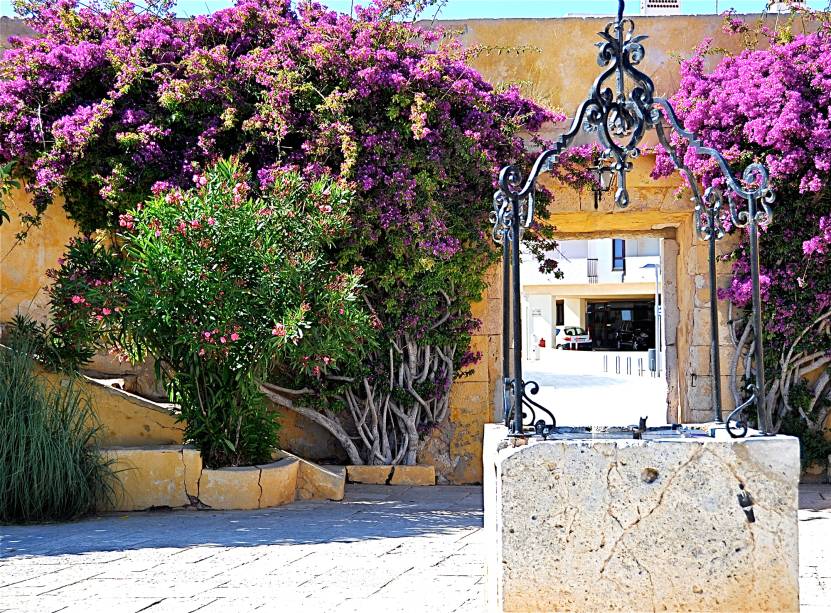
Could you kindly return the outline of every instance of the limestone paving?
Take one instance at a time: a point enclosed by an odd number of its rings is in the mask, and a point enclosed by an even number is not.
[[[108,514],[73,523],[31,526],[0,526],[0,612],[30,613],[71,612],[155,613],[277,611],[282,612],[392,612],[471,613],[485,610],[483,583],[485,543],[482,528],[482,490],[477,487],[423,487],[348,485],[344,502],[306,501],[272,509],[252,511],[166,511]],[[808,485],[800,489],[800,593],[803,613],[828,612],[831,599],[831,485]]]
[[[0,526],[0,612],[161,612],[220,611],[232,613],[251,611],[308,612],[349,611],[455,611],[461,613],[483,610],[483,598],[482,488],[441,486],[431,487],[349,485],[343,502],[303,501],[281,507],[251,511],[182,510],[107,514],[77,522],[34,526]]]

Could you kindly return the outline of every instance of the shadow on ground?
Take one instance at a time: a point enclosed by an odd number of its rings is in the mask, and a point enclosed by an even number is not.
[[[299,545],[358,541],[439,534],[482,527],[482,494],[480,487],[441,486],[416,488],[388,486],[347,486],[347,494],[343,502],[307,501],[260,511],[162,510],[134,513],[106,514],[71,523],[0,527],[0,559],[28,556],[45,556],[152,548],[179,548],[195,546],[248,547],[267,545]]]

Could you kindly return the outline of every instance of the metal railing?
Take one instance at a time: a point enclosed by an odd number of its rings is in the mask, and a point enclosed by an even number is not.
[[[529,397],[540,389],[536,382],[524,380],[522,369],[522,332],[520,262],[520,245],[524,231],[533,224],[536,183],[540,175],[551,170],[560,156],[582,131],[600,142],[602,154],[596,163],[597,177],[614,173],[617,178],[615,205],[624,209],[631,203],[626,179],[633,166],[631,160],[641,155],[640,143],[648,130],[654,131],[676,167],[686,178],[695,204],[694,218],[696,230],[701,239],[709,241],[709,282],[711,313],[711,372],[715,374],[712,400],[714,421],[722,422],[719,351],[715,242],[725,236],[724,221],[728,216],[734,228],[747,228],[750,259],[751,301],[749,324],[754,332],[752,367],[746,375],[751,382],[745,389],[745,399],[727,417],[725,425],[730,436],[739,437],[748,433],[746,410],[755,404],[759,429],[763,435],[772,432],[771,415],[765,401],[759,262],[759,227],[771,223],[774,194],[769,185],[769,172],[763,164],[751,163],[738,178],[720,152],[706,145],[693,133],[685,130],[668,100],[656,96],[653,81],[637,68],[644,57],[643,37],[634,35],[635,21],[623,17],[625,0],[619,0],[617,19],[609,23],[600,34],[598,62],[603,71],[595,81],[588,97],[577,107],[571,126],[551,147],[538,155],[527,178],[511,165],[504,167],[499,174],[492,212],[493,240],[502,245],[503,261],[503,416],[512,436],[555,432],[557,428],[554,413]],[[672,129],[696,154],[710,157],[720,169],[728,194],[726,200],[720,190],[710,187],[702,194],[694,175],[684,162],[667,133]],[[746,200],[746,208],[739,211],[737,201]]]
[[[594,258],[588,258],[587,261],[587,275],[589,284],[598,284],[598,259]]]

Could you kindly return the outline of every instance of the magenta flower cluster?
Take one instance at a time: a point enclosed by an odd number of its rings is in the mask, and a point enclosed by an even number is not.
[[[67,211],[86,233],[102,227],[131,232],[135,223],[132,214],[152,195],[164,195],[173,205],[185,190],[205,184],[205,168],[220,159],[237,158],[253,171],[253,182],[240,188],[261,194],[288,171],[297,171],[309,180],[328,174],[347,184],[354,195],[349,217],[350,231],[333,247],[341,264],[366,268],[363,303],[372,304],[372,321],[381,341],[378,360],[388,363],[387,341],[407,333],[421,342],[465,346],[476,325],[468,306],[482,294],[484,273],[496,255],[488,236],[488,215],[498,169],[506,163],[529,161],[524,138],[536,134],[545,122],[565,119],[523,97],[517,88],[495,89],[467,64],[468,52],[446,33],[390,17],[413,3],[397,0],[377,0],[348,16],[313,3],[284,0],[237,0],[233,8],[183,21],[127,3],[61,0],[36,6],[29,19],[38,36],[14,40],[0,62],[0,161],[14,160],[34,197],[34,222],[60,191]],[[468,365],[469,357],[458,351],[456,369]],[[545,228],[525,235],[543,243]],[[179,231],[191,232],[186,218]]]
[[[681,67],[681,84],[672,101],[687,129],[699,134],[706,145],[720,149],[737,172],[756,160],[767,165],[777,194],[773,224],[764,231],[761,240],[762,289],[769,343],[777,349],[831,307],[831,277],[827,261],[831,250],[831,221],[829,201],[831,161],[831,25],[808,10],[801,18],[811,26],[795,34],[796,25],[786,19],[776,31],[763,23],[752,25],[729,13],[725,18],[725,30],[757,42],[736,55],[723,57],[710,72],[711,40],[705,40]],[[718,295],[741,307],[750,303],[749,262],[744,234],[735,255],[732,280]],[[680,138],[675,140],[687,163],[706,186],[723,184],[720,171],[710,159],[695,155]],[[674,169],[668,155],[659,147],[654,175],[665,176]]]

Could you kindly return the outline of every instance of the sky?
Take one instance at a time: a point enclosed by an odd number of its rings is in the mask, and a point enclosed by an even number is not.
[[[440,14],[442,19],[560,17],[569,14],[591,14],[610,15],[616,11],[617,4],[616,0],[448,0],[447,4]],[[760,13],[764,7],[766,0],[681,0],[682,12],[686,14],[711,14],[734,8],[740,13]],[[234,0],[179,0],[177,4],[177,13],[183,17],[212,12],[232,5]],[[352,3],[359,4],[368,4],[368,0],[322,0],[321,3],[341,12],[348,12]],[[0,0],[0,15],[12,15],[11,0]],[[639,14],[640,0],[628,0],[627,13]],[[828,0],[807,0],[810,7],[817,9],[825,8],[828,4]]]

